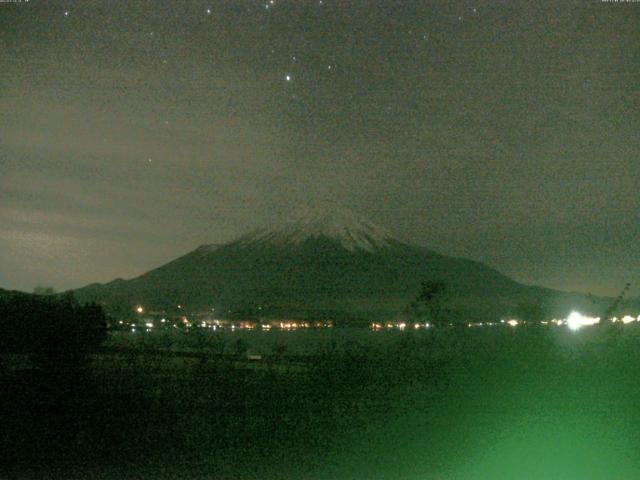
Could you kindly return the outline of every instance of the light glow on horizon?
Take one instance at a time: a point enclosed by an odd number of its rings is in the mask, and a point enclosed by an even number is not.
[[[584,326],[589,326],[594,325],[600,322],[600,317],[591,317],[585,316],[573,310],[567,319],[567,324],[570,329],[575,331]]]

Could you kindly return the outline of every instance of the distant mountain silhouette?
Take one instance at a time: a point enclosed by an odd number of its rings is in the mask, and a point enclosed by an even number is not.
[[[149,309],[176,311],[178,304],[190,311],[214,309],[219,316],[248,315],[299,317],[335,316],[346,319],[386,319],[401,315],[410,301],[417,295],[421,281],[436,281],[445,283],[450,299],[450,306],[458,320],[496,320],[515,311],[518,305],[543,303],[553,310],[563,311],[572,307],[588,308],[590,304],[585,295],[563,293],[544,288],[523,285],[478,262],[445,256],[423,247],[402,242],[387,231],[345,209],[306,208],[290,220],[272,228],[259,229],[225,245],[204,245],[181,257],[131,280],[118,279],[105,284],[93,284],[74,291],[80,301],[97,301],[113,312],[129,312],[137,304]]]

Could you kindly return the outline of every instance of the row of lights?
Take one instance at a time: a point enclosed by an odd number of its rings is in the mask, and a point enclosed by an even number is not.
[[[540,323],[544,325],[553,324],[558,325],[556,326],[567,325],[572,330],[577,330],[585,326],[592,326],[600,323],[601,319],[600,317],[593,317],[582,314],[574,310],[566,319],[555,319],[548,321],[541,321]],[[637,318],[630,315],[626,315],[620,318],[616,317],[611,318],[611,323],[620,323],[627,324],[635,322],[640,322],[640,314]],[[521,323],[517,320],[509,320],[505,322],[513,327],[514,327]]]
[[[395,323],[390,322],[382,323],[375,322],[370,324],[370,328],[374,331],[379,331],[385,329],[389,330],[391,329],[406,330],[407,328],[412,326],[414,330],[422,329],[431,327],[430,323],[416,323],[409,325],[405,322]]]
[[[259,328],[264,331],[269,331],[274,327],[283,330],[294,330],[300,328],[329,328],[333,326],[332,321],[317,321],[312,323],[304,321],[291,321],[281,322],[274,324],[263,324],[246,321],[242,321],[237,325],[234,323],[230,325],[225,325],[219,320],[212,321],[201,321],[198,327],[205,328],[209,328],[215,331],[220,328],[229,328],[233,331],[237,329],[246,330],[252,330]],[[184,316],[180,318],[182,325],[188,328],[194,324]],[[144,306],[138,305],[134,310],[139,314],[145,313]],[[146,331],[148,332],[155,326],[153,322],[145,322]],[[132,333],[136,331],[136,324],[130,324]],[[163,317],[160,322],[163,324],[167,321]],[[121,319],[118,323],[122,326],[124,323]],[[173,328],[177,328],[177,324],[173,324]],[[178,308],[183,308],[179,304]],[[213,307],[211,310],[216,311]]]
[[[592,317],[583,315],[578,312],[574,311],[565,319],[555,319],[548,321],[540,321],[542,325],[554,324],[558,326],[566,324],[571,330],[577,330],[584,326],[590,326],[600,323],[600,317]],[[370,325],[372,330],[377,331],[384,329],[394,329],[405,330],[408,324],[404,322],[397,323],[387,322],[386,324],[375,322]],[[309,322],[280,322],[277,326],[283,330],[292,330],[300,328],[310,328]],[[640,322],[640,315],[636,318],[630,315],[626,315],[621,318],[614,317],[610,320],[614,323],[630,324],[637,321]],[[467,324],[468,327],[472,327],[493,326],[498,324],[493,322],[472,322]],[[516,319],[501,320],[500,323],[515,327],[525,322],[520,321]],[[430,328],[430,323],[413,323],[413,329]],[[256,326],[247,322],[241,322],[240,328],[252,330]],[[312,326],[319,327],[331,327],[332,323],[324,323],[320,324],[317,323]],[[272,325],[268,324],[262,324],[261,329],[266,331],[271,330]],[[140,305],[135,308],[136,312],[140,314],[144,313],[144,308]],[[146,322],[147,331],[155,326],[150,322]],[[192,325],[183,316],[183,323],[188,326]],[[202,321],[201,327],[207,327],[206,323]],[[214,330],[221,325],[218,324],[213,326]],[[235,325],[232,324],[230,329],[235,330]],[[160,322],[165,323],[166,319],[163,318]],[[134,326],[131,331],[136,331]],[[181,305],[176,306],[181,309]],[[118,323],[122,324],[122,320]]]
[[[555,325],[557,326],[566,325],[572,330],[577,330],[584,326],[590,326],[600,323],[600,317],[590,317],[574,311],[565,319],[555,319],[547,321],[541,321],[540,324],[545,325]],[[523,321],[515,319],[503,320],[499,322],[470,322],[466,324],[468,328],[477,327],[506,325],[513,327],[527,323]],[[408,324],[404,322],[391,322],[383,323],[375,322],[370,324],[371,330],[376,331],[395,329],[406,331]],[[635,322],[640,322],[640,316],[636,317],[626,315],[620,318],[614,317],[610,322],[627,324]],[[428,328],[432,325],[428,323],[413,323],[414,329]],[[454,326],[450,322],[449,326]]]

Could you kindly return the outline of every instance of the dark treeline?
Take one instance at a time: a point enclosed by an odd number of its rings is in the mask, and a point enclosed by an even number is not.
[[[81,305],[70,295],[33,295],[4,291],[0,298],[0,453],[3,466],[16,466],[27,467],[34,470],[33,477],[42,478],[46,474],[56,478],[53,465],[68,456],[76,447],[83,429],[82,424],[90,423],[92,404],[95,400],[95,386],[88,368],[91,358],[106,337],[106,316],[101,307],[96,305]],[[14,478],[16,473],[0,472]]]
[[[106,337],[106,316],[102,308],[95,304],[80,305],[71,295],[54,296],[46,295],[13,294],[0,297],[0,353],[7,353],[28,355],[32,361],[42,368],[51,366],[60,367],[60,363],[81,362],[88,353],[95,352]]]

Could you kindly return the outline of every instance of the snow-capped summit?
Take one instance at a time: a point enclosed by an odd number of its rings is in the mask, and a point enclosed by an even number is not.
[[[339,242],[344,248],[351,251],[362,250],[370,252],[390,247],[399,242],[388,231],[368,221],[349,209],[337,207],[333,205],[307,206],[300,208],[292,215],[291,219],[273,227],[261,228],[239,239],[240,244],[269,244],[282,246],[287,245],[298,245],[310,239],[325,238]]]

